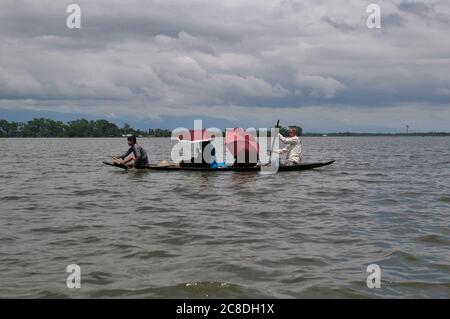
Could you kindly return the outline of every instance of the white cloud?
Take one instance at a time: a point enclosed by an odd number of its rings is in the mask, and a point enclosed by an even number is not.
[[[345,3],[331,0],[210,1],[206,0],[181,1],[107,0],[90,1],[80,0],[83,21],[81,30],[68,30],[65,26],[65,7],[70,1],[3,0],[0,15],[0,97],[2,104],[21,108],[30,107],[28,103],[21,104],[16,101],[30,101],[35,105],[56,111],[72,110],[121,115],[121,110],[158,115],[171,114],[193,114],[201,109],[207,114],[213,113],[224,118],[240,118],[241,114],[303,112],[307,108],[328,108],[320,114],[338,114],[348,105],[355,113],[371,111],[380,115],[380,106],[392,108],[408,105],[417,105],[416,112],[423,107],[434,111],[450,106],[450,76],[448,72],[450,65],[450,7],[447,1],[435,0],[426,2],[393,0],[381,2],[383,29],[370,31],[365,25],[366,7],[371,1],[350,0]],[[389,123],[388,118],[374,116],[381,123]],[[317,117],[310,120],[320,122]]]
[[[346,87],[338,81],[330,77],[325,78],[325,77],[310,75],[306,75],[298,73],[295,78],[295,82],[301,89],[305,88],[310,90],[310,94],[314,96],[322,96],[326,98],[330,98],[335,96],[338,91],[342,90]]]

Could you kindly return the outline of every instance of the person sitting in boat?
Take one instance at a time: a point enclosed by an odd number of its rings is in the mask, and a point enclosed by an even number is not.
[[[137,144],[136,136],[128,136],[127,140],[129,147],[128,151],[123,154],[119,156],[112,156],[113,160],[117,161],[122,164],[137,168],[146,168],[149,164],[147,154],[143,147]],[[125,160],[128,156],[133,153],[134,157],[130,157]]]
[[[286,147],[276,152],[282,154],[286,154],[286,158],[283,165],[288,166],[297,165],[301,163],[302,157],[301,142],[297,134],[297,128],[290,128],[288,131],[288,137],[285,137],[279,134],[280,141],[284,144],[286,144]]]
[[[210,140],[206,140],[202,141],[196,141],[196,151],[193,153],[197,154],[188,161],[182,161],[179,166],[185,167],[208,168],[216,168],[218,165],[215,159],[215,149],[213,145]]]

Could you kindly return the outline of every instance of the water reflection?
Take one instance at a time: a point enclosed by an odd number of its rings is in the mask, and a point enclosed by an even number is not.
[[[258,172],[241,172],[243,173],[235,172],[230,172],[229,176],[230,175],[228,180],[230,181],[231,185],[238,186],[244,186],[256,180],[258,176]]]

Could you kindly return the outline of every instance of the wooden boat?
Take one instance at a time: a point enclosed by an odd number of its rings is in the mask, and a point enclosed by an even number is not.
[[[261,167],[256,166],[252,167],[221,167],[217,168],[201,167],[187,167],[173,164],[171,165],[164,165],[160,166],[156,165],[150,165],[144,168],[140,168],[139,170],[167,171],[199,171],[222,172],[229,171],[242,172],[246,172],[261,171]],[[332,160],[327,162],[303,163],[298,165],[288,166],[280,166],[278,171],[297,171],[308,170],[321,167],[327,166],[332,164],[336,161]],[[120,168],[121,168],[126,170],[130,168],[125,165],[117,163],[103,162],[103,164]]]

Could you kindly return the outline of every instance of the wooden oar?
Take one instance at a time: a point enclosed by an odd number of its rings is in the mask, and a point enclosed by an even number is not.
[[[273,162],[272,161],[272,158],[273,150],[275,142],[275,138],[274,138],[271,133],[271,138],[273,139],[270,153],[270,158],[269,163]],[[278,128],[279,126],[279,124],[280,120],[277,120],[277,123],[275,127]]]

